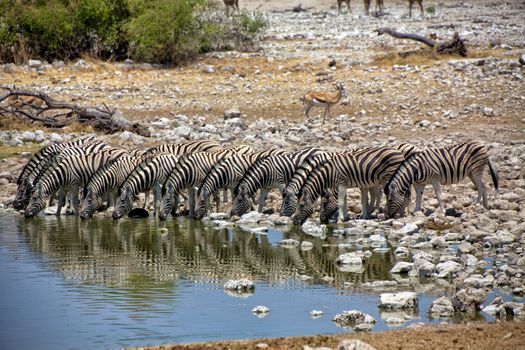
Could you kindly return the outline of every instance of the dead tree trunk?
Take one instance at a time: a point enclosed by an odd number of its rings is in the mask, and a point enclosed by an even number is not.
[[[104,105],[104,108],[96,107],[84,107],[61,101],[57,101],[45,93],[22,90],[7,89],[8,92],[0,96],[0,102],[7,100],[7,107],[0,107],[0,114],[11,114],[23,119],[42,123],[44,127],[57,128],[62,128],[76,121],[82,124],[89,125],[98,130],[110,133],[121,131],[130,131],[146,137],[150,136],[148,129],[139,123],[133,123],[124,118],[116,109],[110,109]],[[35,98],[40,100],[35,104]]]
[[[459,36],[457,32],[454,35],[452,40],[440,42],[437,42],[429,38],[415,34],[407,33],[403,33],[397,32],[390,28],[379,28],[377,31],[379,35],[387,34],[395,38],[402,39],[407,39],[416,41],[424,44],[434,49],[436,53],[443,54],[454,54],[459,55],[463,57],[467,57],[467,50],[463,41]]]

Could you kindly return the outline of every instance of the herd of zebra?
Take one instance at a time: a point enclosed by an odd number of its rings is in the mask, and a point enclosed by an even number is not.
[[[346,188],[360,188],[361,194],[362,218],[367,218],[380,207],[382,194],[386,195],[385,216],[390,217],[404,213],[410,201],[411,187],[416,189],[416,211],[421,209],[422,194],[426,184],[432,184],[443,212],[440,185],[457,183],[468,176],[478,190],[477,203],[487,207],[487,191],[482,179],[485,166],[488,165],[495,189],[498,190],[498,175],[488,156],[487,148],[483,144],[471,141],[443,148],[430,148],[422,150],[406,142],[392,146],[362,148],[338,152],[328,152],[316,147],[311,147],[292,152],[277,148],[257,152],[248,146],[222,147],[219,143],[207,140],[199,140],[176,144],[165,144],[147,149],[124,149],[112,147],[92,137],[69,142],[49,144],[38,151],[23,168],[17,180],[18,188],[13,204],[15,209],[23,210],[26,217],[34,217],[57,197],[57,216],[70,198],[72,213],[88,219],[97,211],[113,206],[113,219],[120,219],[132,210],[140,193],[146,193],[145,206],[149,198],[149,191],[153,192],[154,213],[163,221],[169,214],[178,215],[180,195],[187,196],[190,217],[201,219],[212,210],[212,198],[218,210],[221,202],[219,192],[224,190],[223,201],[227,201],[229,189],[232,197],[231,215],[240,216],[251,210],[257,191],[259,191],[258,210],[262,211],[268,190],[276,187],[282,194],[281,216],[293,217],[293,224],[302,224],[315,210],[316,201],[320,198],[320,219],[323,224],[339,217],[348,221]]]

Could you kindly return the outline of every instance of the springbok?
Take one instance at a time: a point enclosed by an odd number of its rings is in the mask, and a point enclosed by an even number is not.
[[[323,124],[324,124],[326,116],[330,114],[330,110],[331,106],[336,104],[340,101],[342,97],[346,97],[346,91],[343,82],[339,82],[335,84],[335,85],[338,90],[337,94],[333,94],[318,92],[309,92],[303,95],[301,99],[303,103],[305,109],[304,111],[307,118],[309,118],[309,113],[310,109],[314,106],[319,107],[324,107],[325,111],[323,117]]]
[[[12,109],[20,109],[27,105],[28,106],[32,106],[37,108],[41,108],[43,106],[44,102],[43,100],[37,97],[33,96],[16,95],[12,95],[8,97],[7,96],[6,100],[8,107]]]
[[[233,14],[235,10],[239,11],[239,9],[238,0],[223,0],[224,3],[226,8],[226,17],[229,17],[230,13],[229,12],[229,8],[233,9],[232,10],[231,14],[233,15]]]
[[[375,10],[377,14],[382,14],[384,11],[384,1],[382,0],[376,0],[375,4],[376,2]],[[365,13],[368,17],[371,1],[372,0],[364,0],[364,3]]]
[[[424,16],[424,12],[422,2],[422,0],[409,0],[409,16],[411,19],[412,15],[412,7],[415,1],[416,2],[417,2],[420,8],[420,14],[422,18]]]
[[[337,0],[338,8],[338,14],[342,14],[342,4],[345,3],[347,7],[347,14],[352,12],[350,4],[350,0]]]

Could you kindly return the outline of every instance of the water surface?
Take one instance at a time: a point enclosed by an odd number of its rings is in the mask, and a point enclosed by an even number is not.
[[[346,241],[330,234],[324,239],[312,237],[290,227],[259,234],[233,229],[215,229],[201,222],[183,218],[175,218],[160,223],[152,219],[127,219],[119,221],[97,217],[86,221],[74,217],[41,216],[31,219],[0,212],[0,344],[2,349],[114,349],[123,347],[229,339],[290,336],[347,332],[353,330],[338,327],[331,320],[335,314],[354,309],[369,313],[378,321],[372,331],[391,329],[383,320],[393,315],[410,318],[403,327],[415,322],[439,322],[428,318],[426,310],[435,298],[452,291],[452,285],[446,281],[435,282],[410,280],[406,277],[396,277],[403,285],[396,290],[415,290],[419,295],[419,308],[411,312],[386,313],[377,308],[380,292],[362,288],[362,282],[394,279],[388,272],[395,262],[391,249],[381,253],[376,252],[366,261],[361,271],[343,272],[334,263],[337,256],[344,252],[337,245]],[[243,277],[255,280],[255,294],[241,297],[224,292],[223,286],[226,281]],[[279,240],[290,238],[314,243],[311,250],[280,247]],[[264,305],[271,309],[265,318],[256,317],[251,311],[256,305]],[[308,315],[313,309],[325,312],[320,318],[313,319]]]

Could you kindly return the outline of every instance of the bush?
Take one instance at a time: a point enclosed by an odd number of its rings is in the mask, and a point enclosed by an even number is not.
[[[162,63],[179,63],[199,53],[220,49],[231,48],[245,49],[252,45],[266,26],[266,22],[262,15],[243,12],[232,18],[225,18],[222,10],[208,0],[39,0],[35,1],[21,0],[2,0],[0,4],[0,62],[22,62],[30,58],[57,59],[73,59],[85,54],[98,58],[123,59],[129,57],[139,61]]]

